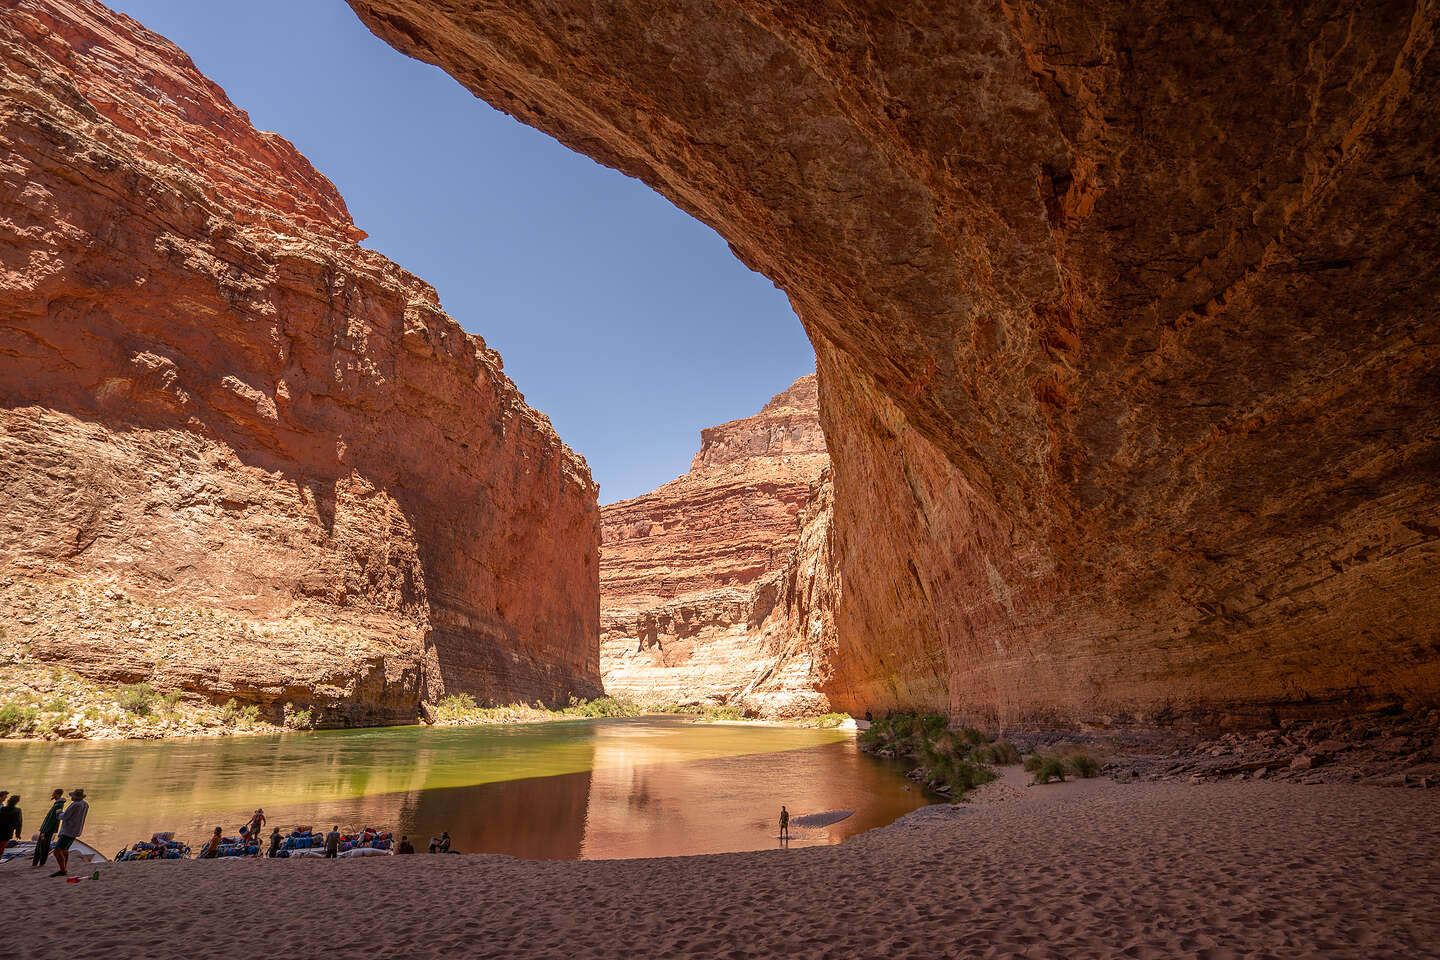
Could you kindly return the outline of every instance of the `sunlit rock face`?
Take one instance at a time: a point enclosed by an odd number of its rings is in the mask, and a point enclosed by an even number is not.
[[[817,657],[821,639],[818,630],[812,640],[790,613],[791,582],[808,560],[795,552],[802,539],[802,519],[818,518],[818,508],[806,509],[828,461],[818,417],[816,376],[810,374],[770,400],[756,415],[705,429],[689,472],[647,494],[602,507],[601,588],[601,667],[607,692],[646,700],[734,704],[771,717],[823,712],[826,700],[819,691],[825,660]]]
[[[818,350],[824,426],[834,464],[834,554],[844,581],[830,699],[848,709],[921,706],[1003,721],[1148,720],[1198,712],[1242,717],[1272,705],[1322,708],[1440,693],[1437,401],[1437,16],[1430,5],[1357,2],[1191,6],[1081,2],[837,3],[350,0],[364,22],[398,49],[441,66],[490,103],[652,186],[724,235],[742,260],[786,289]]]
[[[555,700],[598,694],[598,506],[589,472],[502,372],[500,357],[443,313],[432,287],[367,249],[336,190],[286,140],[251,128],[247,117],[172,44],[94,2],[17,0],[0,17],[0,573],[17,581],[6,590],[5,643],[104,680],[142,680],[265,705],[319,706],[322,723],[414,721],[418,702],[456,691],[501,700]]]

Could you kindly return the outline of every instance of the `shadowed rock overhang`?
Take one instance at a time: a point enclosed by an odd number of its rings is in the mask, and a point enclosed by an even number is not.
[[[850,709],[924,705],[978,718],[1099,720],[1432,696],[1440,691],[1438,399],[1436,13],[1431,3],[1282,2],[1212,7],[1094,2],[822,3],[350,0],[364,22],[400,50],[442,67],[487,101],[600,161],[640,178],[723,235],[741,259],[785,289],[817,348],[823,421],[834,470],[834,555],[844,577],[830,700]]]

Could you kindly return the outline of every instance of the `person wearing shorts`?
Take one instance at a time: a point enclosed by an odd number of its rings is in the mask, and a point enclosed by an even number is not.
[[[52,878],[68,875],[68,862],[70,849],[75,840],[81,835],[88,812],[88,803],[85,798],[86,794],[82,788],[71,791],[70,796],[72,801],[61,816],[58,837],[54,845],[53,850],[59,870],[51,874]]]

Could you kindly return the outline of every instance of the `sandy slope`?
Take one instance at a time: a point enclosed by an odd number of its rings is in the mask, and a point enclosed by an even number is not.
[[[1235,783],[1194,785],[1092,781],[1048,788],[987,790],[991,800],[968,808],[929,808],[839,846],[659,860],[542,862],[475,856],[255,863],[170,862],[109,865],[100,881],[66,885],[23,868],[0,869],[0,897],[21,924],[9,930],[18,957],[376,957],[905,957],[1440,957],[1440,792],[1368,787]],[[254,934],[232,932],[239,916],[259,920]]]

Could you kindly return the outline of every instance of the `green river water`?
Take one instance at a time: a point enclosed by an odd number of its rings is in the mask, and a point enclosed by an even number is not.
[[[794,816],[838,809],[855,810],[853,816],[822,829],[796,829],[791,846],[838,842],[930,802],[892,766],[859,753],[852,733],[816,729],[697,723],[678,717],[641,718],[457,728],[394,727],[213,739],[0,744],[0,786],[22,794],[27,838],[38,824],[51,787],[85,788],[92,805],[83,838],[108,856],[156,831],[172,830],[196,850],[215,825],[233,835],[256,807],[263,807],[272,826],[375,827],[407,834],[422,853],[430,836],[448,829],[456,850],[545,859],[585,859],[681,855],[758,849],[777,846],[775,819],[783,802]]]

